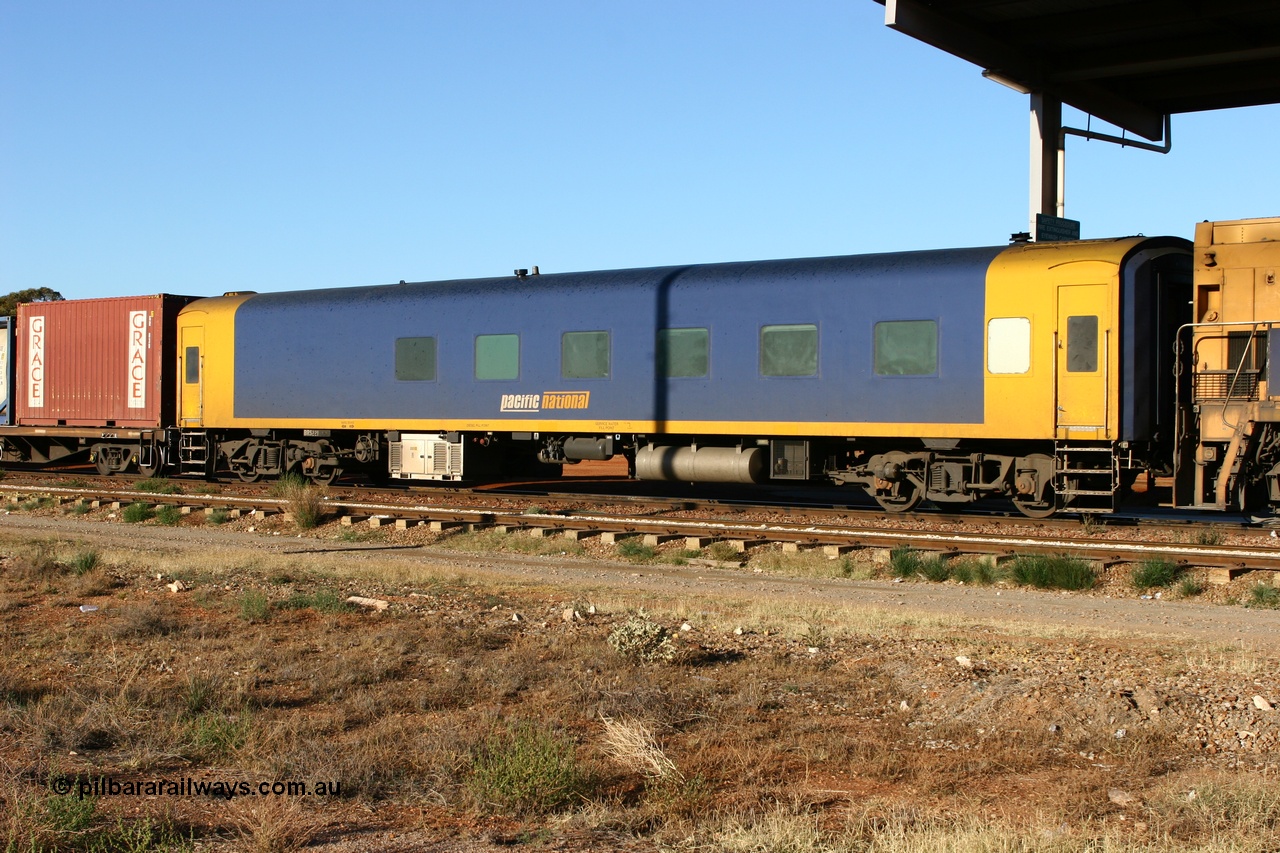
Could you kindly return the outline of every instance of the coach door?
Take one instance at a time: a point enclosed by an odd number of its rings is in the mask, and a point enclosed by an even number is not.
[[[203,326],[182,326],[179,355],[180,411],[180,426],[184,428],[198,427],[202,424],[203,414],[203,336]]]
[[[1109,285],[1072,285],[1058,287],[1056,395],[1057,435],[1059,439],[1110,439],[1113,425],[1109,422],[1107,401],[1115,340],[1108,297],[1110,289]]]

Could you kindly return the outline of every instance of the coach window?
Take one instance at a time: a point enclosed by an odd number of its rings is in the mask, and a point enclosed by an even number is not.
[[[609,378],[610,374],[610,333],[606,331],[589,331],[587,332],[567,332],[562,335],[561,359],[562,364],[561,377],[567,379]]]
[[[938,334],[936,321],[932,320],[878,322],[874,327],[874,370],[877,375],[890,376],[930,375],[938,373]]]
[[[760,334],[760,374],[768,377],[813,376],[817,374],[818,362],[818,337],[816,325],[808,324],[762,326]]]
[[[671,378],[707,377],[709,373],[709,331],[705,328],[679,328],[677,329],[661,329],[658,333],[656,356],[658,375],[662,377]]]
[[[1091,315],[1069,316],[1067,320],[1067,372],[1096,372],[1098,368],[1098,317]]]
[[[184,365],[185,381],[186,384],[198,384],[200,380],[200,351],[199,347],[185,347]]]
[[[510,380],[519,378],[519,336],[515,334],[497,334],[495,335],[480,335],[475,338],[475,378],[481,380]]]
[[[1029,372],[1031,356],[1031,324],[1028,318],[1018,317],[992,318],[988,325],[988,372],[992,374],[1024,374]]]
[[[411,338],[397,338],[395,342],[395,379],[403,381],[432,381],[436,380],[436,339],[432,337],[413,337]]]

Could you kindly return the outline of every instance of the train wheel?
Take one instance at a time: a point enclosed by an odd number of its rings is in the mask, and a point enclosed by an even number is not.
[[[335,481],[342,473],[342,469],[335,467],[321,468],[308,475],[309,480],[318,485],[328,485]]]
[[[247,483],[254,483],[261,479],[261,472],[255,469],[247,470],[241,470],[237,469],[236,474],[241,481]]]
[[[152,446],[151,451],[152,464],[148,465],[139,462],[137,466],[140,475],[145,478],[151,478],[162,472],[165,466],[164,452],[162,448],[158,446]]]
[[[1050,500],[1041,502],[1014,499],[1013,503],[1020,513],[1030,518],[1039,519],[1049,518],[1055,514],[1057,510],[1052,491],[1050,493]]]
[[[885,511],[892,513],[900,513],[910,511],[919,505],[923,498],[923,492],[912,483],[906,480],[895,482],[890,494],[873,493],[873,497]]]
[[[105,452],[100,452],[96,455],[95,462],[96,468],[99,474],[103,476],[109,476],[113,474],[113,470]]]
[[[1012,502],[1021,514],[1030,518],[1041,519],[1050,517],[1058,511],[1057,494],[1053,484],[1053,458],[1044,454],[1031,454],[1023,460],[1019,460],[1016,485]],[[1068,481],[1068,489],[1076,489],[1073,478]]]

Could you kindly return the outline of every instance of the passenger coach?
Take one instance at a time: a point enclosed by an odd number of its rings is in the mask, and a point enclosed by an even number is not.
[[[297,470],[323,482],[346,470],[405,479],[446,480],[624,454],[639,478],[725,482],[824,479],[863,487],[889,510],[906,510],[924,499],[956,503],[1003,495],[1034,516],[1065,506],[1105,511],[1139,472],[1169,468],[1174,420],[1174,338],[1190,314],[1190,244],[1174,238],[1113,240],[547,275],[266,294],[234,294],[191,302],[178,316],[178,422],[169,446],[182,470],[207,474],[230,470],[247,481]]]

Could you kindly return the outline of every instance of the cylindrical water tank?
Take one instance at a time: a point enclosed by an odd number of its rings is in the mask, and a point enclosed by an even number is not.
[[[763,447],[738,448],[657,446],[649,445],[639,450],[636,455],[636,479],[693,482],[742,483],[759,483],[765,480],[767,472],[767,455]]]

